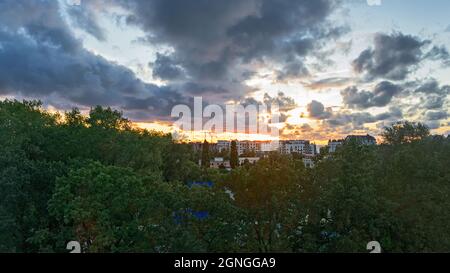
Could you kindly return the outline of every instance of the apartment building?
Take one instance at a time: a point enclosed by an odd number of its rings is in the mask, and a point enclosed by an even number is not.
[[[295,153],[302,154],[315,155],[316,153],[316,146],[315,144],[311,144],[310,141],[306,140],[287,140],[285,141],[280,141],[280,146],[279,150],[281,154],[291,154]]]
[[[218,140],[217,143],[217,150],[218,152],[229,151],[231,147],[231,142],[227,140]]]
[[[261,146],[259,142],[255,141],[237,141],[237,147],[238,155],[241,155],[247,152],[260,152],[261,150]]]
[[[344,140],[342,139],[340,140],[329,140],[328,143],[328,152],[331,153],[335,153],[338,147],[342,146],[344,144]]]
[[[376,139],[372,136],[368,134],[366,135],[350,135],[346,137],[345,142],[356,142],[361,145],[376,145],[377,143]]]

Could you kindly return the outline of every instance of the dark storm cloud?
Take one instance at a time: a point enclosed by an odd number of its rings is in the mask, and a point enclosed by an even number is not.
[[[184,76],[183,75],[184,73],[181,67],[169,56],[157,53],[156,59],[155,62],[150,64],[150,66],[152,69],[153,76],[154,78],[158,78],[164,80],[174,80],[179,79]]]
[[[443,120],[448,118],[448,114],[447,111],[428,111],[426,114],[426,118],[428,121],[432,121]]]
[[[141,97],[141,98],[130,96],[124,98],[123,109],[131,112],[132,113],[139,113],[139,117],[135,118],[144,120],[150,117],[158,117],[158,119],[165,119],[169,121],[171,112],[173,107],[180,104],[189,105],[193,105],[193,97],[185,96],[181,94],[176,90],[170,87],[158,87],[154,86],[157,87],[152,91],[152,95],[147,97]],[[205,105],[208,102],[204,102]]]
[[[450,85],[441,85],[436,79],[432,78],[427,79],[419,80],[408,82],[402,85],[408,90],[408,96],[420,97],[420,104],[416,106],[416,110],[419,108],[433,110],[442,108],[445,104],[450,93]]]
[[[169,55],[159,54],[151,65],[154,77],[169,81],[165,87],[144,83],[128,68],[109,61],[85,49],[81,40],[77,40],[63,17],[59,1],[45,0],[36,1],[20,0],[2,0],[0,6],[0,93],[36,98],[45,98],[55,105],[92,106],[98,104],[116,106],[143,116],[170,115],[168,111],[172,105],[189,102],[188,97],[195,95],[208,95],[221,101],[244,98],[251,90],[242,81],[254,74],[253,68],[241,66],[255,60],[277,64],[279,78],[300,77],[309,73],[304,61],[330,39],[336,39],[348,29],[333,25],[329,18],[341,1],[323,0],[250,0],[190,1],[182,0],[166,1],[122,0],[110,1],[102,0],[82,1],[80,6],[66,7],[68,18],[72,20],[75,27],[81,28],[101,41],[106,40],[106,34],[97,21],[99,6],[102,10],[119,5],[128,11],[126,22],[141,28],[146,34],[145,40],[149,43],[167,46],[174,52]],[[285,113],[296,106],[294,101],[281,93],[276,97],[265,96],[264,102],[277,102]]]
[[[354,113],[342,112],[334,113],[329,119],[325,120],[325,123],[333,127],[346,126],[351,125],[353,130],[363,129],[365,124],[369,123],[373,123],[381,121],[397,121],[403,117],[403,113],[402,113],[401,109],[395,107],[391,107],[388,112],[382,113],[377,115],[373,115],[367,112],[358,112]]]
[[[307,111],[310,118],[322,121],[324,128],[344,130],[350,132],[354,130],[359,130],[364,129],[365,124],[378,122],[381,121],[399,121],[403,116],[403,111],[398,107],[390,107],[389,111],[374,115],[368,112],[333,111],[331,107],[327,108],[320,102],[314,100],[309,104],[307,106]]]
[[[320,102],[314,100],[309,104],[307,106],[307,111],[310,118],[323,121],[324,128],[331,128],[348,131],[365,129],[364,126],[369,123],[383,122],[388,121],[397,121],[403,118],[403,112],[401,108],[397,107],[390,107],[389,111],[374,115],[368,112],[333,111],[332,107],[327,108]]]
[[[398,94],[402,91],[402,87],[398,85],[392,83],[388,81],[383,81],[378,83],[372,91],[360,90],[355,86],[349,87],[341,91],[341,95],[343,99],[344,104],[350,108],[356,108],[363,109],[373,107],[382,107],[387,105],[391,102],[392,98]]]
[[[408,83],[410,85],[415,86],[414,91],[414,92],[418,93],[431,94],[436,94],[445,96],[450,94],[450,86],[448,85],[441,86],[437,80],[433,78],[431,78],[425,80],[421,82],[419,81]]]
[[[278,0],[219,0],[215,1],[199,0],[194,1],[178,0],[173,1],[157,0],[152,1],[136,0],[129,1],[118,1],[121,5],[132,12],[127,21],[142,28],[149,36],[148,41],[167,45],[175,49],[171,59],[183,68],[191,79],[197,81],[220,81],[224,82],[232,80],[239,71],[239,64],[246,63],[255,60],[263,60],[279,63],[282,68],[280,72],[280,78],[306,75],[307,69],[303,63],[303,58],[319,47],[325,40],[339,37],[345,28],[338,26],[334,26],[328,21],[328,17],[336,8],[340,1],[322,0],[302,0],[298,1]]]
[[[310,52],[319,41],[314,39],[321,38],[324,36],[332,36],[339,33],[340,28],[322,29],[324,20],[332,11],[334,7],[333,2],[320,0],[313,1],[309,0],[303,1],[278,1],[268,0],[266,1],[257,1],[259,5],[259,10],[254,14],[250,14],[229,29],[228,34],[239,47],[241,56],[246,60],[257,58],[264,56],[269,56],[281,49],[291,56],[305,56]],[[310,34],[315,37],[303,38],[305,34]],[[289,38],[284,41],[278,38]]]
[[[329,118],[332,114],[332,112],[331,108],[325,109],[324,105],[321,103],[317,101],[313,100],[310,104],[307,105],[307,109],[309,116],[310,117],[316,119],[325,119]]]
[[[229,91],[223,87],[219,85],[205,85],[194,82],[186,82],[179,86],[179,89],[184,93],[189,94],[193,96],[200,96],[204,94],[227,94]]]
[[[290,97],[285,95],[283,92],[278,92],[277,96],[273,97],[266,93],[264,95],[263,102],[268,108],[269,111],[273,111],[271,110],[272,105],[275,105],[279,107],[279,112],[280,116],[279,118],[279,122],[286,122],[290,115],[287,113],[297,107],[297,105],[294,99]],[[247,102],[249,101],[247,98]]]
[[[323,89],[327,88],[340,87],[347,84],[351,81],[351,78],[345,77],[333,77],[331,78],[327,78],[315,81],[309,83],[305,83],[305,86],[311,89]]]
[[[79,41],[75,39],[59,12],[58,1],[1,1],[0,6],[0,21],[3,25],[0,29],[0,94],[7,95],[18,95],[31,98],[44,99],[46,103],[57,105],[92,106],[97,105],[107,105],[119,107],[125,106],[126,109],[132,110],[145,108],[147,117],[165,116],[170,115],[169,106],[186,101],[183,97],[169,87],[159,87],[155,85],[145,83],[138,79],[132,71],[125,67],[111,62],[84,49]]]
[[[286,64],[283,68],[283,70],[278,71],[277,74],[277,79],[280,81],[287,80],[293,78],[302,78],[306,76],[310,75],[309,71],[305,65],[300,61],[295,61],[288,64]]]
[[[85,8],[80,5],[73,5],[69,6],[67,10],[69,15],[74,22],[75,26],[82,29],[96,38],[100,41],[106,41],[106,36],[105,31],[100,27],[97,21],[96,15],[93,10]]]
[[[282,92],[278,92],[277,96],[273,97],[266,93],[264,96],[263,102],[269,107],[273,104],[278,105],[280,112],[287,112],[292,110],[296,108],[298,106],[297,105],[294,99],[288,96],[287,96]]]
[[[369,80],[380,78],[392,80],[405,80],[410,73],[415,70],[424,59],[448,61],[448,51],[443,47],[433,47],[429,52],[426,47],[432,43],[428,40],[423,40],[417,37],[400,33],[394,33],[390,35],[381,33],[377,33],[374,38],[374,46],[363,51],[358,58],[353,61],[353,67],[355,71],[365,76]]]
[[[23,31],[34,39],[37,43],[50,44],[55,47],[59,47],[66,51],[74,52],[81,47],[81,42],[75,39],[62,18],[59,12],[59,6],[57,1],[47,1],[43,0],[39,1],[15,0],[4,0],[0,2],[0,25],[3,30],[8,30],[14,32],[18,32]]]
[[[430,109],[439,109],[443,107],[445,102],[445,98],[441,96],[434,95],[430,95],[425,98],[422,98],[421,101],[423,108]]]
[[[232,25],[234,21],[240,14],[239,9],[243,12],[253,9],[248,1],[203,1],[167,1],[161,0],[149,1],[133,0],[119,2],[133,13],[127,18],[128,23],[138,25],[151,36],[150,41],[168,45],[174,47],[175,51],[173,57],[177,63],[182,63],[184,67],[192,77],[197,78],[205,77],[212,78],[220,78],[224,73],[229,60],[225,48],[227,44],[225,34],[226,27]]]
[[[0,51],[0,94],[20,94],[24,96],[40,98],[55,94],[62,99],[84,106],[103,105],[122,106],[125,101],[127,109],[141,109],[140,103],[148,104],[147,109],[149,113],[160,115],[169,115],[171,111],[166,109],[165,105],[174,104],[176,99],[182,101],[180,97],[174,96],[175,91],[144,83],[135,77],[133,72],[122,66],[110,62],[89,52],[81,50],[76,54],[70,54],[61,49],[57,49],[36,43],[32,40],[22,35],[18,35],[0,31],[0,43],[3,47]]]
[[[433,46],[433,48],[426,54],[425,58],[429,58],[429,59],[437,61],[441,61],[444,65],[449,65],[450,63],[450,54],[445,46]]]

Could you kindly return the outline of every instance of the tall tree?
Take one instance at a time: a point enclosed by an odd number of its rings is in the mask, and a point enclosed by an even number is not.
[[[232,141],[231,143],[230,158],[230,165],[232,169],[234,169],[238,167],[239,163],[238,163],[239,161],[237,148],[237,144],[236,141]]]
[[[210,156],[209,147],[209,143],[205,140],[202,146],[202,154],[201,163],[203,168],[209,168],[210,166]]]
[[[421,123],[414,123],[405,121],[403,122],[399,122],[395,124],[391,127],[385,127],[382,136],[385,142],[385,143],[393,145],[406,143],[410,143],[416,141],[421,140],[429,136],[430,132],[429,128],[425,125]]]
[[[131,123],[128,119],[124,118],[121,112],[114,110],[109,107],[108,108],[104,108],[100,106],[97,106],[93,109],[91,109],[89,117],[87,121],[90,126],[99,128],[108,129],[131,129]]]

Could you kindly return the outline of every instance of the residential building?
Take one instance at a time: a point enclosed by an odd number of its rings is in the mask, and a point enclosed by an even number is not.
[[[261,159],[258,157],[240,157],[239,160],[239,165],[243,165],[246,161],[247,162],[250,164],[255,164]]]
[[[197,152],[202,152],[203,147],[204,143],[202,142],[192,142],[191,145],[194,151]],[[218,144],[216,143],[208,143],[209,151],[210,152],[217,152],[218,150]]]
[[[305,155],[303,158],[303,162],[306,168],[313,168],[315,166],[314,161],[314,156],[309,155]]]
[[[237,147],[238,155],[242,155],[247,152],[258,152],[262,149],[259,147],[261,147],[260,143],[256,141],[237,141]]]
[[[304,140],[287,140],[285,141],[280,141],[280,145],[279,149],[281,154],[291,154],[295,153],[302,154],[315,155],[316,153],[316,146],[315,144],[311,144],[310,141]]]
[[[342,146],[344,144],[344,140],[342,139],[340,140],[329,140],[328,143],[328,152],[331,153],[335,153],[338,147]]]
[[[260,152],[263,153],[271,152],[272,151],[277,150],[277,147],[275,147],[275,143],[272,141],[261,141],[260,144]]]
[[[220,152],[227,151],[227,150],[229,151],[231,147],[231,141],[223,140],[218,140],[217,143],[217,151]]]
[[[218,157],[217,157],[210,161],[210,168],[217,169],[222,169],[220,168],[227,169],[231,169],[230,161],[228,160],[224,160],[224,158]]]
[[[367,134],[368,135],[350,135],[346,137],[345,142],[350,142],[354,141],[361,145],[376,145],[377,143],[376,139],[374,137]]]

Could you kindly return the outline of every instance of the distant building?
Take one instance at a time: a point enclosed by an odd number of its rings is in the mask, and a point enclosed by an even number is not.
[[[199,142],[192,142],[191,145],[195,153],[196,152],[200,152],[202,151],[203,143]]]
[[[253,152],[257,154],[262,154],[277,150],[279,146],[276,141],[236,141],[236,144],[239,157],[240,156],[248,152]],[[209,143],[209,148],[210,152],[217,152],[221,153],[222,152],[231,150],[231,140],[218,140],[217,143]],[[202,152],[203,142],[193,142],[191,143],[193,150],[197,152]]]
[[[267,153],[275,150],[278,148],[275,145],[275,143],[271,141],[261,141],[260,144],[260,152],[263,153]]]
[[[255,141],[237,141],[237,147],[238,155],[241,155],[247,152],[258,152],[261,150],[261,146],[259,142]]]
[[[340,140],[329,140],[328,143],[328,152],[331,153],[335,153],[338,147],[342,146],[344,144],[344,140],[342,139]]]
[[[224,169],[231,170],[231,165],[229,160],[224,160],[224,158],[220,157],[216,157],[210,161],[210,168],[215,169]],[[257,163],[260,159],[260,157],[239,157],[239,164],[240,166],[244,165],[245,162],[247,162],[252,165]],[[199,165],[201,165],[201,159],[199,162]]]
[[[222,140],[218,140],[217,143],[217,151],[220,152],[226,151],[230,151],[231,147],[231,143],[230,141]]]
[[[217,143],[209,143],[209,150],[210,154],[212,152],[216,152],[218,151],[217,147]]]
[[[306,140],[288,140],[284,141],[280,141],[280,145],[279,149],[281,154],[287,154],[285,155],[296,153],[306,155],[304,154],[311,155],[315,155],[316,153],[316,146],[315,144],[311,144],[310,141]]]
[[[210,168],[215,169],[231,169],[231,165],[229,160],[223,160],[225,159],[221,157],[217,157],[210,161]]]
[[[376,145],[377,143],[376,139],[374,137],[367,134],[368,135],[351,135],[346,137],[345,141],[346,143],[351,142],[355,142],[361,145]]]
[[[314,144],[310,144],[309,146],[309,150],[308,148],[305,153],[306,155],[310,155],[314,156],[317,155],[318,152],[317,145],[313,143]]]
[[[313,168],[315,166],[314,161],[314,156],[308,156],[308,155],[303,157],[303,162],[306,168]]]
[[[203,147],[204,143],[202,142],[192,142],[190,144],[195,152],[202,152]],[[217,152],[218,150],[218,144],[216,143],[208,143],[209,148],[209,152]]]
[[[250,164],[255,164],[261,159],[258,157],[240,157],[239,160],[239,165],[241,165],[241,166],[246,162],[248,162]]]

